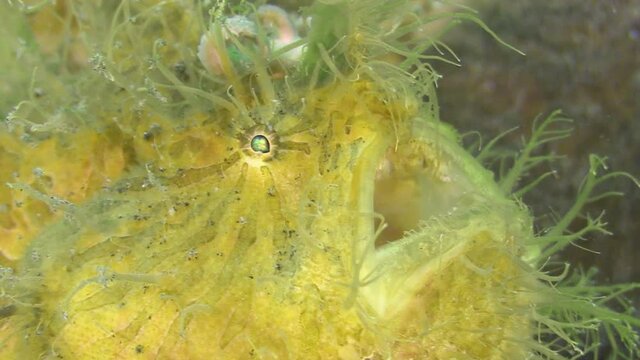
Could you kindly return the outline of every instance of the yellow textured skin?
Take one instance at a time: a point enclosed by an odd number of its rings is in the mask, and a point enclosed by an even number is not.
[[[541,357],[543,345],[534,338],[542,284],[525,251],[532,237],[530,214],[495,184],[493,176],[463,149],[455,132],[437,119],[432,72],[418,61],[402,70],[394,65],[417,55],[397,50],[374,37],[365,10],[371,8],[386,16],[384,1],[346,1],[356,14],[345,22],[346,35],[325,47],[324,40],[333,36],[309,31],[309,44],[317,35],[317,65],[296,79],[285,63],[266,64],[263,45],[254,54],[245,39],[224,40],[221,25],[209,27],[212,44],[219,47],[218,78],[206,73],[194,54],[203,30],[201,1],[124,1],[119,4],[89,0],[46,8],[30,17],[35,39],[46,42],[49,35],[55,44],[41,50],[47,54],[61,52],[70,72],[63,75],[79,84],[59,97],[69,101],[56,122],[42,115],[47,105],[34,98],[17,106],[0,136],[0,181],[9,185],[0,189],[0,203],[9,205],[0,214],[0,248],[4,266],[0,275],[0,359],[520,359]],[[402,32],[406,19],[389,17],[378,34]],[[269,153],[254,151],[250,144],[257,134],[269,139]],[[91,59],[91,69],[81,67],[92,40],[103,45]],[[397,36],[415,42],[421,26]],[[323,3],[316,11],[318,27],[325,21]],[[48,26],[39,22],[50,17],[58,19]],[[50,88],[64,88],[62,79]],[[346,54],[334,53],[344,45]]]
[[[60,139],[48,139],[39,143],[37,147],[24,146],[18,139],[6,133],[0,133],[0,148],[3,154],[0,158],[0,166],[3,170],[0,176],[1,183],[8,183],[18,179],[22,182],[50,195],[76,203],[81,202],[122,174],[126,162],[118,136],[104,136],[88,130]],[[43,225],[59,218],[60,213],[42,201],[34,198],[23,192],[14,192],[5,187],[0,193],[0,202],[7,204],[11,207],[0,213],[0,236],[2,240],[0,250],[5,259],[13,261],[21,257],[30,239],[40,231]],[[43,169],[42,165],[46,165],[46,174]],[[51,161],[52,156],[56,161]]]
[[[74,212],[68,222],[44,230],[42,240],[53,234],[65,244],[36,240],[34,246],[45,288],[35,301],[42,304],[37,310],[44,333],[20,343],[18,353],[36,356],[51,346],[54,353],[67,358],[200,358],[360,358],[370,355],[398,358],[451,358],[455,356],[489,357],[493,354],[519,353],[518,347],[504,338],[528,332],[527,318],[510,312],[503,314],[498,304],[503,296],[509,309],[528,302],[509,293],[522,287],[527,275],[514,261],[519,247],[516,234],[487,223],[444,234],[451,240],[434,239],[416,234],[402,245],[383,251],[373,249],[373,219],[371,202],[378,161],[391,146],[407,156],[392,160],[396,169],[457,196],[460,186],[468,187],[469,207],[482,207],[483,190],[467,180],[464,168],[444,144],[452,139],[415,115],[415,107],[381,106],[375,87],[366,81],[330,86],[306,95],[306,110],[294,117],[286,113],[273,124],[280,148],[273,159],[264,160],[246,151],[248,139],[234,138],[217,121],[202,117],[202,125],[153,138],[161,157],[171,159],[160,178],[134,177],[86,205],[104,207],[95,213]],[[393,136],[391,112],[404,112],[398,138]],[[445,196],[436,204],[443,208],[428,211],[446,211],[455,201]],[[142,157],[150,142],[139,138],[134,146]],[[416,260],[402,253],[412,247],[424,248]],[[374,276],[384,275],[368,286],[356,284]],[[284,150],[288,143],[304,144],[300,150]],[[475,268],[491,267],[485,275]],[[153,117],[156,124],[168,121]]]

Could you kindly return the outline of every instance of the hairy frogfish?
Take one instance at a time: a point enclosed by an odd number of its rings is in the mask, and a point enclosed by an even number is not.
[[[534,153],[541,144],[566,135],[565,119],[559,112],[539,121],[526,148],[514,158],[511,169],[499,180],[462,146],[459,134],[439,118],[436,62],[458,63],[456,57],[440,38],[451,25],[464,20],[502,41],[465,7],[437,6],[439,2],[360,0],[281,1],[277,3],[202,0],[10,1],[1,3],[0,106],[5,115],[0,136],[0,359],[565,359],[596,351],[601,338],[611,339],[620,358],[637,356],[637,319],[630,312],[610,310],[606,303],[634,285],[594,286],[585,275],[549,259],[570,242],[603,226],[601,218],[590,218],[582,232],[572,233],[567,229],[604,180],[626,173],[604,173],[604,161],[595,155],[574,207],[545,233],[535,233],[532,214],[518,196],[523,175],[545,157]]]

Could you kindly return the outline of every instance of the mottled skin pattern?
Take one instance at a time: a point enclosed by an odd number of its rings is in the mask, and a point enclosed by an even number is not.
[[[2,268],[0,308],[0,358],[128,359],[525,359],[543,346],[533,339],[540,276],[526,259],[527,242],[533,238],[529,213],[496,186],[493,176],[464,151],[454,130],[438,120],[434,89],[435,75],[408,50],[424,48],[413,35],[423,27],[406,25],[404,14],[394,18],[387,11],[403,9],[400,2],[353,1],[334,28],[331,5],[316,5],[305,54],[296,70],[266,58],[264,44],[224,43],[220,26],[211,25],[212,46],[218,46],[217,77],[206,73],[194,54],[205,26],[199,1],[124,1],[120,4],[88,2],[57,10],[67,21],[60,31],[75,45],[64,48],[64,55],[80,60],[90,44],[102,44],[85,73],[63,72],[73,82],[60,97],[68,101],[68,108],[50,105],[53,101],[31,98],[14,110],[0,136],[0,163],[12,169],[2,173],[2,201],[12,204],[2,215],[0,247],[6,263],[15,269]],[[254,151],[251,140],[262,135],[269,141],[269,151]],[[243,53],[235,57],[222,44]],[[87,47],[75,47],[81,38]]]
[[[524,285],[511,283],[518,270],[511,258],[517,256],[518,242],[511,230],[471,225],[473,212],[484,212],[484,192],[496,191],[470,180],[478,169],[464,169],[457,158],[467,156],[457,148],[445,127],[441,134],[433,120],[419,118],[416,106],[382,105],[381,94],[368,81],[333,85],[307,95],[305,103],[282,104],[288,110],[263,120],[239,119],[222,112],[213,117],[194,115],[196,126],[139,139],[141,148],[154,141],[160,158],[170,157],[175,166],[154,168],[120,182],[83,206],[70,212],[69,218],[44,230],[33,243],[26,271],[43,277],[31,302],[43,304],[37,310],[25,309],[23,316],[41,325],[18,345],[18,354],[50,353],[68,358],[126,358],[138,354],[151,358],[249,358],[252,354],[268,358],[357,358],[372,354],[418,359],[432,353],[436,359],[465,353],[480,359],[498,352],[506,334],[527,332],[526,320],[510,314],[506,319],[489,300],[505,295],[506,289],[491,289],[499,285],[514,290]],[[422,179],[421,192],[436,187],[445,194],[425,212],[459,212],[436,220],[458,222],[462,230],[428,229],[375,251],[372,201],[377,165],[390,147],[404,154],[402,159],[392,158],[394,169],[377,177],[390,177],[396,172]],[[250,134],[266,125],[275,148],[270,159],[249,150]],[[473,265],[483,269],[489,259],[497,275],[473,272]],[[396,139],[392,126],[391,112],[401,112]],[[464,325],[468,335],[451,337],[473,316],[480,323]],[[472,335],[475,326],[495,334],[495,341],[489,342],[486,334]],[[202,165],[182,169],[183,158]],[[168,124],[168,119],[152,118],[154,124]],[[477,289],[485,284],[487,293],[478,297]],[[452,260],[468,252],[464,262]],[[239,122],[247,122],[247,130],[237,127]],[[435,327],[426,337],[423,328]]]

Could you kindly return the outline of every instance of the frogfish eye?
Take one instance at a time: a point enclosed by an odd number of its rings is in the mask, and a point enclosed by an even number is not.
[[[251,140],[251,148],[254,152],[259,153],[266,154],[270,152],[271,150],[271,145],[268,138],[266,136],[262,135],[255,135]]]

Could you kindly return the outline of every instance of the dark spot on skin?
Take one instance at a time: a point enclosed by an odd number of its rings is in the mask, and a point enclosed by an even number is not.
[[[181,61],[173,65],[173,70],[176,75],[181,81],[186,82],[189,80],[189,75],[187,72],[187,68],[185,62]]]
[[[295,230],[287,229],[286,229],[282,231],[285,235],[286,237],[290,238],[294,237],[293,236],[296,232]]]
[[[155,136],[159,135],[161,131],[161,127],[157,124],[152,124],[149,128],[148,130],[143,133],[143,139],[146,141],[150,141],[154,140]]]
[[[144,346],[140,344],[137,344],[135,348],[135,352],[138,354],[142,354],[144,351]]]
[[[10,305],[0,308],[0,319],[11,316],[15,314],[17,309],[16,308],[14,305]]]

